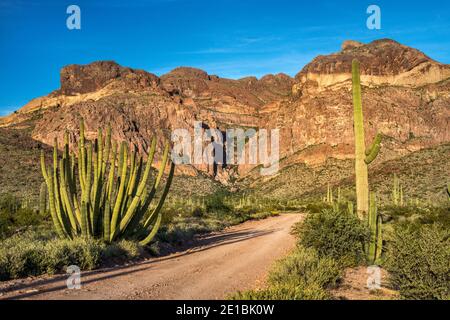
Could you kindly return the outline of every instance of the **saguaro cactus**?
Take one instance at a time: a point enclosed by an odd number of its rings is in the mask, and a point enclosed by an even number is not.
[[[362,218],[368,213],[369,207],[369,194],[368,171],[368,165],[374,161],[379,153],[381,146],[382,135],[378,133],[371,147],[366,150],[363,117],[360,77],[360,65],[357,60],[353,60],[352,65],[353,102],[354,108],[354,125],[355,147],[355,167],[356,185],[357,207],[358,216]]]
[[[46,167],[44,153],[41,153],[41,168],[46,183],[49,196],[49,207],[54,226],[60,237],[71,238],[78,236],[101,238],[110,243],[121,237],[137,239],[144,245],[150,242],[156,234],[161,222],[161,209],[168,193],[174,173],[174,163],[170,165],[169,175],[161,197],[154,210],[147,216],[148,210],[157,190],[168,162],[169,154],[169,143],[166,143],[158,174],[149,187],[148,182],[156,148],[156,141],[154,137],[148,150],[148,158],[146,164],[134,148],[131,152],[126,143],[122,141],[117,161],[117,143],[111,144],[111,131],[109,127],[105,137],[100,129],[97,139],[92,142],[86,142],[84,135],[84,124],[81,120],[77,162],[74,153],[69,152],[69,138],[66,132],[62,158],[58,158],[58,144],[55,138],[52,170]],[[76,177],[78,172],[78,184]]]
[[[368,226],[370,231],[370,239],[366,249],[368,262],[372,264],[377,263],[377,262],[381,256],[382,250],[382,242],[383,244],[382,235],[382,218],[378,213],[375,194],[372,192],[370,195],[370,204],[369,213],[367,219]]]

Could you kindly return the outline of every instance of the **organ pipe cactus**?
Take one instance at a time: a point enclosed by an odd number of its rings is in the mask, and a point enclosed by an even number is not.
[[[374,264],[378,262],[381,256],[382,250],[382,218],[378,213],[375,194],[371,192],[370,197],[370,202],[369,213],[367,218],[367,222],[370,232],[370,237],[369,242],[366,249],[367,257],[369,263]]]
[[[46,184],[44,181],[41,185],[40,189],[39,202],[39,211],[42,216],[44,216],[47,211],[47,189]]]
[[[358,215],[361,219],[368,214],[369,208],[369,194],[368,171],[368,167],[376,158],[380,151],[382,136],[378,132],[370,148],[366,149],[363,116],[360,77],[360,65],[358,60],[353,60],[352,65],[352,79],[353,95],[354,117],[355,154],[355,166],[356,186],[357,208]]]
[[[174,174],[174,163],[170,164],[169,174],[162,194],[154,209],[149,213],[150,204],[155,200],[155,194],[161,182],[163,174],[169,162],[169,143],[166,143],[160,164],[159,172],[153,182],[149,184],[150,173],[156,150],[156,138],[152,139],[148,152],[147,162],[145,162],[135,149],[130,150],[125,142],[121,142],[119,152],[117,143],[111,143],[111,131],[108,127],[105,137],[100,129],[97,138],[92,142],[85,141],[84,130],[84,124],[81,119],[80,128],[80,134],[77,157],[69,151],[69,137],[66,131],[62,158],[58,157],[58,143],[55,138],[53,156],[53,168],[47,168],[43,151],[41,155],[41,169],[47,187],[50,213],[57,233],[61,238],[73,238],[79,236],[98,238],[108,242],[112,242],[120,238],[127,238],[139,240],[142,245],[148,244],[155,236],[161,223],[162,216],[161,209],[168,193]]]

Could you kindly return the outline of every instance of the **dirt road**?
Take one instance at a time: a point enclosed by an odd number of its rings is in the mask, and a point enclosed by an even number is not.
[[[164,257],[146,260],[133,265],[97,271],[83,272],[81,278],[81,289],[68,290],[66,286],[67,275],[40,278],[32,280],[26,279],[7,282],[0,285],[0,299],[192,299],[220,299],[239,290],[254,288],[260,286],[274,261],[281,257],[294,247],[295,239],[290,233],[291,226],[303,217],[299,214],[285,214],[258,221],[250,221],[227,229],[222,232],[203,236],[196,241],[191,249]]]

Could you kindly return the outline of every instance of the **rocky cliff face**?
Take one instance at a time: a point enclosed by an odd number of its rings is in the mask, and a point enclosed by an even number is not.
[[[281,132],[281,157],[284,158],[282,166],[297,163],[305,163],[313,166],[322,164],[330,157],[341,159],[353,158],[354,153],[353,138],[353,117],[351,71],[351,62],[355,57],[362,62],[363,103],[367,144],[372,141],[377,132],[382,133],[385,137],[380,161],[388,160],[428,146],[441,144],[450,140],[449,124],[450,120],[450,66],[441,64],[432,60],[417,50],[409,48],[391,40],[378,40],[366,45],[358,42],[350,41],[344,43],[340,52],[327,56],[319,56],[306,66],[296,75],[292,98],[282,101],[276,109],[265,117],[266,127],[279,127]]]
[[[216,128],[223,131],[229,128],[280,128],[280,157],[282,166],[300,162],[309,165],[319,165],[331,157],[343,159],[353,157],[351,62],[355,57],[361,61],[366,134],[368,141],[379,131],[385,135],[381,162],[426,147],[450,141],[449,125],[450,115],[450,66],[435,62],[419,51],[390,40],[379,40],[368,44],[350,41],[344,43],[340,52],[325,56],[319,56],[301,70],[294,79],[284,74],[268,75],[259,79],[252,77],[236,80],[224,79],[193,68],[180,67],[160,77],[144,71],[122,67],[113,62],[96,62],[85,66],[71,65],[61,70],[61,88],[47,96],[35,99],[11,116],[0,120],[3,125],[17,124],[38,114],[41,118],[36,121],[32,135],[35,139],[51,145],[54,137],[61,139],[65,130],[70,131],[72,141],[77,141],[78,117],[85,118],[88,137],[94,138],[98,127],[111,123],[114,138],[128,141],[144,152],[153,134],[169,138],[171,130],[184,127],[192,133],[194,121],[202,121],[207,128]],[[208,173],[225,183],[237,175],[242,177],[252,172],[253,165],[223,168],[217,172],[207,165],[178,167],[181,172],[194,175],[201,171]]]

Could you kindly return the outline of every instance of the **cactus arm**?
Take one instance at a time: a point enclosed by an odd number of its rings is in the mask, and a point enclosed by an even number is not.
[[[84,127],[84,121],[85,120],[81,119],[80,124],[80,137],[79,142],[80,140],[79,149],[79,177],[81,188],[84,189],[85,187],[86,181],[85,183],[86,177],[85,178],[86,170],[86,150],[85,146]]]
[[[368,165],[372,163],[376,158],[378,155],[381,148],[382,135],[378,133],[371,147],[367,150],[366,154],[365,163]]]
[[[120,182],[119,189],[113,211],[111,222],[110,240],[112,241],[116,237],[117,233],[116,227],[119,219],[120,211],[124,197],[125,189],[126,185],[127,165],[127,151],[125,147],[125,143],[122,143],[121,149],[121,153],[119,157],[119,161],[122,165],[121,171],[121,178]]]
[[[103,220],[103,238],[105,242],[110,242],[110,230],[111,216],[110,201],[107,199],[105,202],[105,208]]]
[[[45,159],[44,152],[42,149],[41,154],[41,169],[45,182],[47,186],[49,201],[49,206],[50,212],[55,229],[59,237],[63,238],[67,238],[69,236],[68,235],[62,227],[62,226],[57,215],[53,190],[53,183],[45,165]]]
[[[103,158],[102,169],[102,176],[105,176],[106,172],[106,168],[110,157],[111,147],[111,126],[109,125],[107,129],[105,141],[105,145]]]
[[[92,192],[92,197],[93,209],[91,213],[91,227],[94,233],[98,232],[97,231],[98,224],[100,206],[101,194],[101,178],[102,180],[101,173],[103,160],[102,157],[102,140],[101,136],[102,134],[100,129],[99,131],[99,139],[101,140],[96,141],[97,150],[95,159],[93,160],[94,174],[94,182]]]
[[[98,130],[97,147],[97,162],[98,170],[97,177],[100,181],[101,173],[102,175],[103,161],[104,152],[103,147],[104,147],[103,140],[103,134],[101,129]]]
[[[60,168],[59,172],[60,176],[59,175],[60,183],[60,192],[62,201],[64,205],[65,211],[69,219],[70,225],[72,229],[72,233],[75,234],[77,230],[77,224],[72,207],[72,205],[69,199],[68,193],[67,189],[66,176],[63,172],[67,172],[65,166],[66,168],[66,162],[68,162],[64,159],[60,159]]]
[[[162,214],[163,213],[159,212],[155,223],[149,235],[145,238],[139,242],[140,245],[145,246],[147,245],[153,240],[157,233],[159,229],[161,222],[162,218]]]
[[[55,200],[55,206],[58,217],[59,220],[62,226],[64,226],[63,220],[62,209],[62,205],[59,191],[58,178],[58,160],[57,147],[58,143],[56,138],[54,139],[53,158],[53,174],[52,178],[53,182],[53,189]]]
[[[127,211],[120,224],[120,232],[124,232],[126,228],[135,214],[139,204],[140,204],[141,198],[143,196],[143,192],[146,186],[152,165],[152,162],[148,159],[144,173],[143,177],[138,187],[136,194],[133,199]],[[165,148],[162,162],[161,167],[162,171],[164,171],[164,168],[167,162],[169,150],[169,144],[167,143]],[[151,153],[152,149],[149,149],[149,154]],[[150,147],[151,148],[154,146]]]
[[[375,262],[379,261],[381,257],[383,245],[382,230],[382,219],[380,215],[378,215],[377,224],[377,250],[375,260]]]
[[[85,176],[85,186],[81,196],[82,198],[81,210],[82,220],[82,230],[83,235],[89,237],[91,233],[90,218],[89,214],[90,204],[91,181],[92,159],[92,144],[87,144],[86,149],[87,156],[86,163],[86,170],[87,174]]]
[[[134,197],[134,196],[137,192],[139,185],[140,184],[136,182],[142,181],[141,180],[143,169],[143,159],[141,156],[139,159],[139,162],[137,166],[137,170],[133,179],[134,179],[133,186],[130,190],[130,196]]]
[[[152,201],[157,187],[157,183],[160,179],[156,178],[154,182],[150,193],[147,192],[147,187],[145,187],[143,192],[144,196],[142,196],[137,212],[132,219],[127,228],[129,230],[135,229],[147,211]],[[147,162],[153,163],[156,147],[156,138],[153,138],[151,144],[149,154],[148,152]],[[158,176],[162,174],[160,169]],[[162,167],[162,162],[161,165]]]
[[[124,154],[125,144],[123,141],[120,145],[119,155],[118,166],[118,177],[120,181],[121,179],[122,170],[124,159]]]
[[[110,202],[111,200],[112,194],[114,186],[114,182],[115,166],[117,154],[117,148],[116,143],[114,143],[113,150],[112,158],[111,160],[108,178],[107,193],[107,198]]]
[[[140,175],[140,171],[142,170],[142,158],[138,157],[140,158],[136,160],[134,160],[134,163],[132,172],[127,189],[127,193],[128,197],[132,199],[137,191],[137,187],[139,186],[139,182],[138,175]]]
[[[163,205],[169,191],[172,181],[174,175],[175,165],[173,162],[171,165],[169,176],[168,176],[165,188],[159,202],[157,206],[153,212],[152,215],[157,214],[157,218],[155,223],[153,226],[152,230],[148,236],[139,242],[140,244],[144,246],[150,243],[156,235],[158,230],[159,230],[160,224],[161,226],[162,214],[161,209]]]
[[[382,134],[378,133],[377,133],[371,146],[371,147],[366,150],[366,156],[368,156],[372,153],[374,148],[376,148],[377,145],[381,144],[382,140]]]
[[[145,222],[143,226],[145,229],[149,227],[154,217],[159,211],[164,203],[166,197],[170,187],[173,177],[175,166],[172,162],[171,166],[169,176],[168,176],[165,188],[156,208],[153,211],[150,215]]]
[[[370,231],[370,240],[368,246],[368,257],[369,263],[373,263],[375,262],[377,245],[377,213],[375,201],[375,194],[371,192],[370,197],[370,206],[369,210],[368,223]]]
[[[39,202],[39,212],[41,216],[45,216],[45,215],[47,211],[47,187],[45,182],[42,182],[40,189]]]

